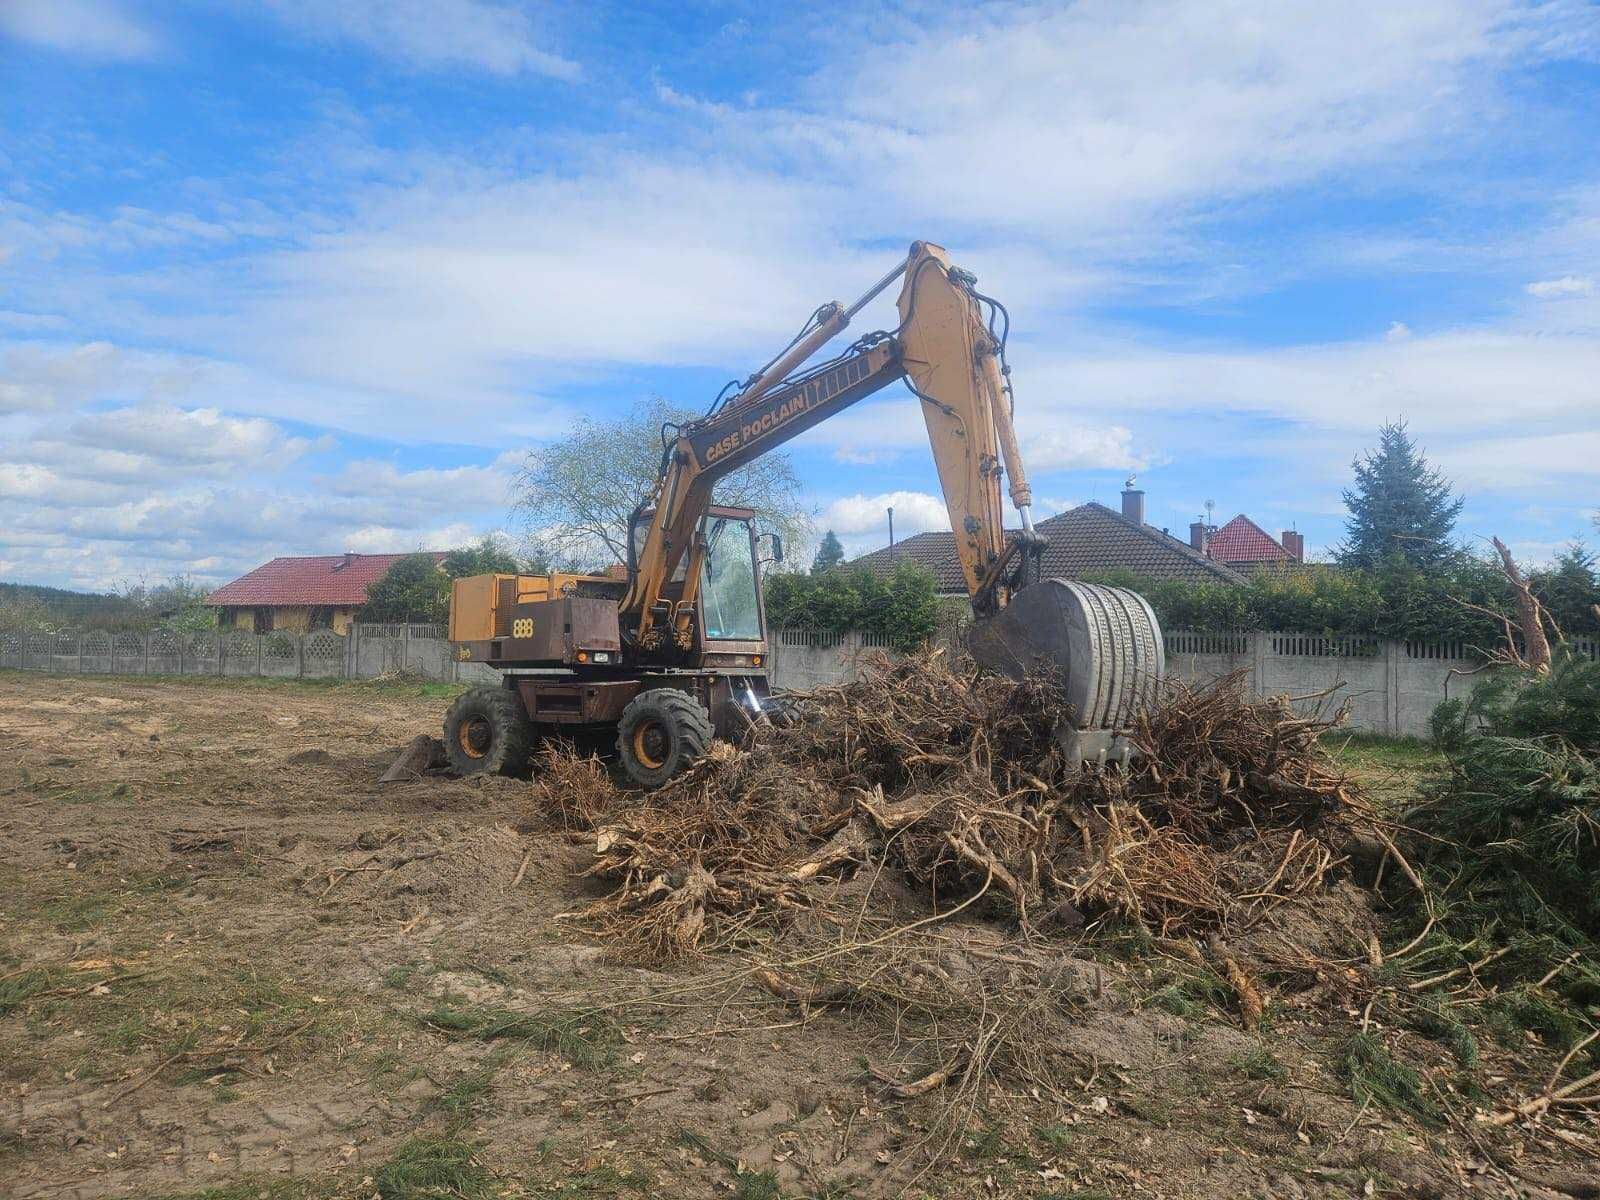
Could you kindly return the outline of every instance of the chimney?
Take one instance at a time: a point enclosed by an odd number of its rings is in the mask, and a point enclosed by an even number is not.
[[[1282,544],[1289,554],[1292,560],[1296,562],[1304,562],[1304,539],[1302,534],[1292,530],[1282,532]]]
[[[1143,526],[1145,519],[1145,494],[1143,490],[1134,488],[1135,477],[1129,476],[1122,494],[1122,514],[1125,519],[1137,525]]]
[[[1190,524],[1189,544],[1194,549],[1203,554],[1207,554],[1209,541],[1207,525],[1203,522],[1198,521]]]

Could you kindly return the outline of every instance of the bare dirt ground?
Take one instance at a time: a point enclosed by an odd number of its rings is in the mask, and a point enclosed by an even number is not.
[[[449,698],[441,688],[4,675],[0,691],[0,1195],[15,1197],[369,1198],[528,1196],[1106,1196],[1599,1195],[1587,1134],[1554,1146],[1456,1117],[1536,1090],[1559,1056],[1533,1038],[1512,1050],[1486,1044],[1470,1075],[1439,1044],[1402,1030],[1381,1031],[1437,1097],[1423,1117],[1355,1098],[1337,1059],[1345,1035],[1293,996],[1272,997],[1265,1032],[1249,1033],[1162,958],[1083,944],[1019,947],[1004,933],[962,913],[931,932],[949,939],[949,970],[979,960],[1052,961],[1078,1019],[1062,1052],[1080,1067],[1055,1095],[996,1087],[930,1169],[924,1149],[944,1123],[938,1095],[895,1099],[873,1074],[895,1032],[883,1013],[797,1006],[758,988],[726,957],[651,971],[616,961],[580,914],[599,886],[583,877],[591,840],[528,812],[527,784],[503,779],[375,783],[394,751],[417,732],[435,732]]]

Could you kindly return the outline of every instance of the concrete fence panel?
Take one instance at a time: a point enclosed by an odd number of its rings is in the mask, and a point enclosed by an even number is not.
[[[189,635],[182,644],[181,674],[220,674],[221,637],[214,631],[203,631]]]
[[[346,675],[348,638],[328,629],[321,629],[306,635],[301,643],[301,665],[303,678],[338,678]]]
[[[162,629],[149,634],[146,643],[146,672],[152,674],[181,674],[183,670],[183,637],[174,631]]]

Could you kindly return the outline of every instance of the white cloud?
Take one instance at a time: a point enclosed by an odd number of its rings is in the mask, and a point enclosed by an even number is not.
[[[831,530],[838,536],[848,555],[853,557],[888,544],[889,523],[887,508],[894,507],[894,533],[897,541],[926,530],[949,529],[949,516],[943,500],[924,492],[900,490],[873,495],[857,494],[836,499],[826,505],[814,525],[818,531]]]
[[[275,470],[297,459],[311,447],[308,438],[287,436],[281,427],[265,419],[229,417],[212,408],[186,410],[168,406],[120,409],[83,416],[68,429],[66,439],[78,445],[143,458],[154,464],[185,469],[246,468]]]
[[[0,34],[64,52],[101,60],[138,60],[153,57],[161,48],[160,40],[150,29],[136,21],[125,12],[122,5],[106,0],[6,0],[0,7]]]
[[[949,518],[943,501],[927,493],[908,491],[895,491],[869,496],[858,494],[837,499],[827,505],[817,523],[820,529],[832,529],[840,537],[888,529],[887,508],[894,507],[897,537],[930,529],[947,527]]]
[[[1585,297],[1594,295],[1596,291],[1595,281],[1591,278],[1568,275],[1563,277],[1530,283],[1524,288],[1527,293],[1539,299],[1556,299],[1570,297]]]
[[[1019,436],[1023,449],[1024,462],[1030,476],[1051,471],[1101,469],[1135,470],[1144,468],[1148,460],[1133,451],[1131,430],[1121,425],[1071,424],[1039,417],[1024,420],[1019,411]]]
[[[475,0],[276,0],[269,0],[269,7],[293,27],[319,37],[360,43],[375,53],[417,69],[430,70],[469,67],[508,77],[526,72],[572,81],[581,77],[580,65],[547,49],[532,16],[511,6]]]
[[[219,336],[249,328],[253,347],[263,326],[272,329],[288,369],[369,388],[479,398],[542,382],[565,381],[597,364],[721,364],[732,372],[787,337],[822,299],[870,280],[888,256],[851,254],[828,228],[823,193],[808,185],[697,162],[661,163],[626,156],[609,158],[582,175],[509,179],[472,170],[441,172],[409,187],[372,194],[348,232],[319,238],[313,246],[272,257],[262,266],[274,289],[258,298],[244,322],[217,322]]]
[[[1434,457],[1449,476],[1468,488],[1493,489],[1524,489],[1569,495],[1575,480],[1589,480],[1591,488],[1600,483],[1600,422],[1597,427],[1533,436],[1501,436],[1475,439],[1435,448]]]
[[[449,550],[469,545],[479,539],[485,531],[468,523],[457,522],[441,527],[424,530],[401,527],[369,526],[354,530],[344,537],[345,547],[358,553],[406,553],[418,550]]]
[[[1403,341],[1413,336],[1413,332],[1409,326],[1399,321],[1392,321],[1385,334],[1385,340],[1392,342]]]
[[[404,471],[390,463],[373,460],[350,461],[329,483],[329,490],[336,495],[350,497],[372,497],[404,502],[411,506],[423,506],[431,510],[504,509],[509,506],[512,472],[519,458],[516,453],[506,453],[489,465],[446,468],[426,468]]]
[[[1582,427],[1595,421],[1595,380],[1600,378],[1600,340],[1589,337],[1486,329],[1455,331],[1394,342],[1379,341],[1232,352],[1101,344],[1039,357],[1023,380],[1028,389],[1019,396],[1019,420],[1023,414],[1023,396],[1034,397],[1028,419],[1041,423],[1052,419],[1055,394],[1075,397],[1070,418],[1077,420],[1089,396],[1106,408],[1173,414],[1257,414],[1302,423],[1310,429],[1373,430],[1382,422],[1403,415],[1419,427],[1445,432],[1490,429],[1512,422],[1564,422]]]
[[[1460,136],[1467,115],[1493,106],[1493,68],[1527,55],[1567,52],[1549,37],[1573,16],[1553,8],[1525,9],[1492,0],[1428,0],[1399,6],[1381,2],[1212,5],[1173,2],[1130,5],[1110,0],[968,9],[962,18],[920,26],[843,78],[831,72],[816,79],[817,96],[838,91],[851,125],[823,116],[778,132],[812,144],[820,157],[849,153],[851,164],[893,184],[904,216],[997,229],[1065,227],[1067,236],[1175,205],[1203,204],[1311,180],[1329,171],[1385,162],[1403,148],[1422,148],[1440,130]]]
[[[108,342],[93,342],[68,349],[27,345],[12,346],[0,367],[0,413],[46,410],[74,404],[96,397],[109,388],[124,384],[129,373],[125,356]]]

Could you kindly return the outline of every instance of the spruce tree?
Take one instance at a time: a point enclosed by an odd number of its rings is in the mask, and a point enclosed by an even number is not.
[[[840,564],[844,558],[844,549],[832,529],[826,531],[812,564],[811,573],[815,575],[821,574]]]
[[[1348,511],[1346,540],[1338,554],[1340,565],[1373,569],[1398,556],[1416,568],[1437,567],[1453,553],[1449,539],[1464,502],[1452,493],[1450,482],[1428,462],[1409,435],[1404,419],[1382,425],[1377,449],[1353,460],[1354,486],[1342,493]]]

